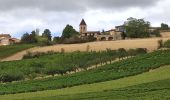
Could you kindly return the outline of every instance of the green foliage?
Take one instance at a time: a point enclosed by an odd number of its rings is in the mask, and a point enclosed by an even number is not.
[[[44,46],[51,45],[51,43],[48,38],[44,36],[45,37],[41,36],[43,37],[37,37],[38,43],[40,46]]]
[[[95,69],[87,71],[77,73],[70,75],[66,75],[58,77],[49,78],[40,80],[33,80],[21,82],[13,83],[1,84],[0,87],[0,93],[3,94],[15,93],[24,92],[39,91],[53,89],[57,89],[79,85],[84,84],[94,83],[106,81],[113,80],[125,77],[131,76],[145,72],[147,72],[152,69],[158,68],[165,65],[169,65],[170,63],[169,58],[170,60],[170,51],[168,50],[161,50],[163,51],[158,51],[151,53],[134,57],[126,60],[121,60],[123,61],[112,63],[114,64],[105,65],[102,67]],[[87,59],[86,56],[91,56],[89,55],[83,55],[82,57]],[[80,65],[84,65],[83,59],[80,63],[82,64]],[[74,60],[79,60],[77,59],[73,56]],[[70,64],[68,65],[70,66],[74,63]],[[81,59],[81,56],[78,58]],[[98,58],[99,58],[100,61],[100,55]],[[44,63],[41,65],[45,65]],[[87,60],[90,61],[92,60]],[[66,68],[68,67],[63,67]]]
[[[164,44],[163,41],[164,40],[158,40],[158,49],[162,48]]]
[[[16,44],[16,45],[2,46],[0,46],[0,59],[10,56],[14,54],[23,50],[25,50],[33,47],[36,45],[30,44]]]
[[[148,30],[150,26],[150,22],[146,21],[143,19],[129,18],[128,17],[126,24],[124,25],[126,30],[126,33],[127,37],[134,38],[142,38],[149,37],[149,33]]]
[[[161,80],[154,82],[146,83],[129,87],[119,89],[109,90],[95,92],[89,93],[90,92],[86,93],[71,94],[67,95],[60,95],[47,97],[43,97],[35,98],[38,100],[46,99],[51,100],[57,100],[55,99],[64,100],[78,100],[82,99],[95,100],[112,100],[114,98],[116,100],[168,100],[170,97],[170,89],[169,91],[170,85],[170,79],[165,79],[167,80]]]
[[[71,25],[67,25],[63,31],[62,36],[62,38],[69,38],[73,36],[78,34],[78,33]]]
[[[169,30],[170,29],[168,25],[169,24],[162,23],[161,26],[161,30]]]
[[[52,36],[51,35],[51,31],[49,29],[45,29],[43,33],[42,32],[42,37],[47,38],[48,41],[51,41]]]
[[[33,30],[31,34],[26,33],[22,35],[24,36],[21,37],[21,43],[37,43],[36,32],[34,31]]]
[[[54,44],[59,43],[61,42],[61,38],[59,37],[55,37],[54,36],[53,41]]]
[[[169,48],[170,48],[170,40],[168,40],[164,43],[164,47]]]
[[[150,34],[156,36],[156,37],[160,37],[161,35],[160,36],[160,31],[159,30],[155,30],[152,32],[150,32]]]
[[[99,52],[78,52],[68,53],[64,53],[64,49],[61,49],[61,53],[49,52],[45,53],[37,52],[33,53],[29,52],[23,57],[25,60],[9,62],[1,62],[0,65],[0,76],[2,72],[8,72],[12,67],[13,71],[15,69],[21,72],[23,72],[23,76],[22,77],[28,78],[32,73],[37,74],[37,77],[40,74],[52,75],[57,74],[64,74],[70,71],[76,71],[77,68],[85,69],[91,66],[106,63],[106,65],[108,61],[110,62],[114,60],[119,57],[120,58],[122,58],[128,56],[128,53],[123,49],[125,51],[117,50],[119,51],[112,50],[114,51],[110,50]],[[7,74],[11,74],[10,72]],[[42,68],[39,68],[40,67]]]

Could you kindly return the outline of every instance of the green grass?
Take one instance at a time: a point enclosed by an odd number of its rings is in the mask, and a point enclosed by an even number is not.
[[[150,72],[148,72],[138,75],[124,78],[116,80],[108,81],[99,83],[77,86],[69,88],[55,90],[51,90],[38,92],[29,93],[13,94],[8,95],[0,96],[0,99],[5,100],[11,100],[16,99],[16,100],[20,99],[29,100],[42,100],[40,99],[47,100],[66,100],[85,99],[92,99],[101,100],[108,99],[112,100],[114,97],[116,100],[120,99],[124,100],[125,99],[144,99],[158,98],[161,99],[163,97],[168,97],[170,94],[170,66],[165,66],[154,70]]]
[[[0,46],[0,59],[3,59],[4,58],[12,55],[23,50],[25,50],[33,47],[36,45],[28,44],[19,44],[17,45],[12,45],[4,46]]]
[[[131,76],[147,72],[151,69],[155,69],[165,65],[170,65],[170,51],[168,50],[164,50],[166,51],[158,51],[144,55],[139,56],[122,61],[107,65],[104,66],[99,68],[88,71],[81,72],[70,75],[68,75],[57,77],[50,78],[39,80],[34,80],[19,82],[14,83],[0,84],[0,93],[1,95],[6,94],[18,93],[31,92],[59,89],[63,88],[76,86],[84,84],[88,84],[102,82],[106,81],[119,79],[125,77]]]

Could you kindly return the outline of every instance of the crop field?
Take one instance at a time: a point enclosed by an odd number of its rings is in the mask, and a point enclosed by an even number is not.
[[[16,94],[4,95],[0,96],[0,99],[5,100],[23,100],[21,99],[28,100],[57,100],[67,100],[84,99],[82,100],[91,99],[100,100],[107,99],[111,100],[114,98],[117,100],[136,99],[134,100],[149,99],[147,100],[154,99],[165,99],[169,98],[170,92],[170,85],[169,87],[170,81],[170,66],[162,66],[162,67],[139,75],[127,77],[116,80],[109,81],[98,83],[83,85],[73,87],[69,88],[54,90],[42,91],[38,92],[26,93]]]
[[[28,49],[33,47],[36,45],[28,44],[17,44],[19,45],[14,45],[4,46],[0,46],[0,60],[4,58],[12,55],[18,53],[16,52],[20,52],[20,51]]]
[[[56,77],[49,78],[37,80],[33,80],[17,82],[13,83],[0,84],[0,93],[1,95],[6,94],[18,93],[29,92],[33,92],[47,90],[59,89],[76,86],[86,84],[96,83],[101,82],[119,79],[122,78],[139,74],[146,72],[152,71],[154,69],[161,67],[161,66],[170,65],[170,60],[169,62],[170,56],[170,51],[168,50],[160,50],[162,51],[157,51],[150,53],[138,56],[121,61],[106,65],[105,65],[102,67],[87,71],[77,73],[69,75],[67,75]]]
[[[26,79],[31,79],[42,76],[53,75],[58,74],[62,75],[69,71],[76,71],[76,69],[81,68],[85,70],[87,69],[85,68],[92,66],[92,65],[96,65],[96,66],[101,63],[101,64],[106,62],[111,61],[119,57],[118,53],[117,51],[113,51],[109,50],[111,51],[95,52],[82,52],[64,53],[53,53],[53,52],[43,56],[32,58],[34,59],[26,59],[18,61],[5,62],[1,62],[0,65],[0,81],[4,82],[8,82]]]
[[[170,38],[149,38],[147,39],[139,39],[127,40],[111,41],[102,41],[94,42],[79,44],[64,44],[51,46],[41,47],[37,47],[28,51],[33,52],[44,52],[51,51],[60,52],[62,48],[63,50],[64,48],[65,52],[71,52],[79,50],[80,51],[85,51],[87,50],[87,46],[89,46],[89,50],[98,51],[106,50],[108,48],[114,50],[116,50],[120,48],[130,49],[141,48],[146,48],[150,51],[156,50],[158,47],[158,40],[162,40],[165,41],[169,39]],[[26,54],[28,50],[21,52],[9,57],[5,59],[2,60],[4,61],[21,60],[23,56],[24,55]],[[131,45],[132,44],[134,45]]]

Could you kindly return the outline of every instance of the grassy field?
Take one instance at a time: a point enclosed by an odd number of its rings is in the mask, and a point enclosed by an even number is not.
[[[0,60],[6,57],[11,56],[17,53],[17,52],[21,52],[20,51],[28,49],[33,47],[36,45],[26,44],[17,44],[19,45],[14,45],[4,46],[0,46]]]
[[[170,51],[168,50],[164,50],[162,51],[158,51],[151,53],[139,56],[134,57],[129,59],[114,63],[106,65],[105,65],[102,67],[87,71],[76,73],[71,75],[67,75],[56,77],[49,78],[37,80],[23,81],[14,83],[0,84],[0,93],[1,95],[6,94],[16,93],[31,92],[47,90],[58,89],[69,87],[71,87],[84,84],[96,83],[101,82],[118,79],[125,77],[131,76],[143,73],[143,72],[147,72],[165,65],[170,65],[170,60],[169,62],[170,56]]]
[[[13,99],[19,100],[17,99],[22,100],[22,99],[27,100],[57,100],[67,100],[84,99],[82,100],[90,99],[101,100],[108,99],[112,100],[114,98],[117,100],[121,99],[123,100],[130,99],[141,100],[146,99],[150,100],[151,98],[160,99],[166,98],[169,97],[170,93],[170,85],[169,87],[170,81],[170,66],[164,66],[162,67],[139,75],[133,76],[132,76],[116,80],[108,81],[99,83],[77,86],[69,88],[54,90],[52,90],[37,92],[28,93],[14,94],[0,96],[0,99],[5,100],[15,100]]]
[[[38,52],[36,51],[40,52],[55,51],[61,51],[62,47],[66,52],[71,52],[79,50],[80,51],[85,51],[87,50],[87,46],[89,46],[89,50],[98,51],[107,50],[105,49],[109,48],[113,50],[116,50],[120,48],[130,49],[141,48],[146,48],[150,51],[155,50],[158,48],[158,40],[162,40],[165,41],[169,39],[170,39],[170,38],[150,38],[146,39],[139,39],[127,40],[111,41],[102,41],[94,42],[79,44],[67,44],[51,46],[43,47],[37,47],[29,51],[34,52]],[[21,52],[9,57],[5,59],[3,59],[3,61],[20,60],[22,59],[23,55],[27,54],[26,53],[26,51],[22,52]],[[134,45],[131,45],[132,44]]]

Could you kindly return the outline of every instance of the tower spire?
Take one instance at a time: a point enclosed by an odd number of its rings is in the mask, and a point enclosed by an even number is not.
[[[80,23],[79,28],[79,32],[82,33],[86,33],[87,31],[87,25],[84,19],[82,19],[82,21]]]

